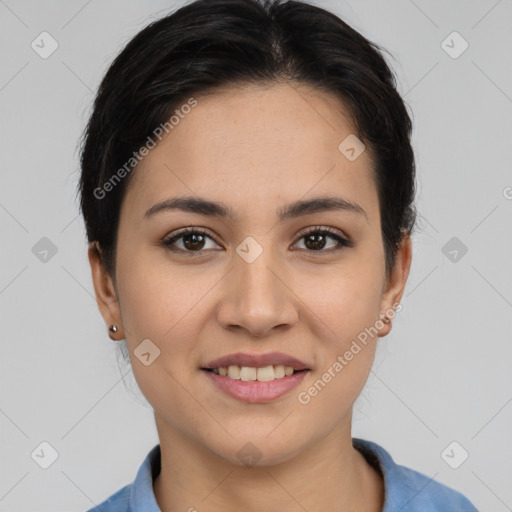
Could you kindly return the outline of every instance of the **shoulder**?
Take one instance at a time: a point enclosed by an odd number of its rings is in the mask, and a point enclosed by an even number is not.
[[[153,491],[153,482],[155,477],[159,474],[161,467],[161,460],[160,445],[156,444],[148,453],[139,468],[133,483],[126,485],[118,490],[107,499],[94,507],[86,511],[88,512],[160,512]]]
[[[355,438],[353,442],[355,448],[363,454],[370,464],[378,467],[383,475],[385,488],[385,500],[383,512],[396,512],[400,510],[406,510],[410,512],[444,512],[448,510],[452,512],[479,512],[470,500],[461,493],[443,484],[424,474],[404,466],[395,463],[391,456],[384,448],[373,442]]]
[[[92,508],[86,511],[89,512],[130,512],[130,496],[132,484],[130,484],[125,486],[117,491],[104,501]]]
[[[444,512],[449,508],[450,512],[478,512],[474,505],[470,502],[468,498],[458,491],[439,482],[430,477],[412,469],[403,466],[397,465],[394,477],[396,480],[396,500],[401,508],[408,502],[411,511],[434,512]],[[396,510],[392,507],[389,512]]]

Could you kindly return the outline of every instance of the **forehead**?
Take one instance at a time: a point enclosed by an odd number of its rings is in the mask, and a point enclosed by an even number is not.
[[[138,218],[153,204],[172,196],[197,195],[230,204],[235,211],[247,209],[253,203],[262,205],[270,201],[282,203],[307,196],[338,193],[361,204],[370,215],[377,199],[374,181],[372,156],[368,148],[351,162],[338,147],[349,136],[354,136],[354,127],[348,111],[336,96],[301,85],[282,83],[280,84],[222,88],[206,95],[193,95],[198,104],[179,117],[179,121],[144,158],[135,171],[125,194],[124,204],[130,204],[130,211],[138,211]]]

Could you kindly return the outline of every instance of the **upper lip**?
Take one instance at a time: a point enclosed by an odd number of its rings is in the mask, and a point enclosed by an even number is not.
[[[282,365],[291,367],[295,370],[309,369],[306,363],[296,358],[281,352],[253,353],[243,352],[239,352],[224,356],[208,362],[206,365],[202,366],[203,369],[211,369],[233,365],[252,367],[261,367],[273,365]]]

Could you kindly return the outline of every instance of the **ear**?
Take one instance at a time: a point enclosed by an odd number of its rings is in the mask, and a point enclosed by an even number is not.
[[[113,324],[117,327],[118,331],[116,333],[108,332],[112,339],[123,338],[120,310],[117,293],[112,277],[107,272],[103,263],[101,249],[97,241],[92,241],[88,247],[88,257],[91,268],[92,277],[97,303],[101,314],[108,327]]]
[[[389,312],[396,309],[402,297],[411,266],[412,258],[412,244],[410,236],[406,234],[400,243],[397,253],[393,270],[388,280],[385,284],[381,301],[381,318],[383,318],[387,313],[391,321],[393,316],[389,316]],[[383,328],[379,330],[379,337],[386,336],[391,331],[392,325],[392,321],[387,324],[385,322]]]

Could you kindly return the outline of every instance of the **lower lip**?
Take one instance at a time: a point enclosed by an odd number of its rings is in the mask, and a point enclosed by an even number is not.
[[[294,372],[292,375],[270,381],[245,381],[233,379],[226,376],[222,376],[206,370],[200,370],[218,387],[227,394],[234,398],[250,403],[259,402],[268,402],[278,398],[297,386],[303,379],[309,370]]]

